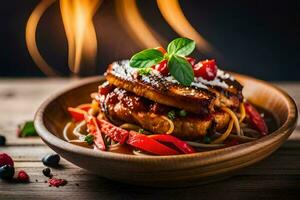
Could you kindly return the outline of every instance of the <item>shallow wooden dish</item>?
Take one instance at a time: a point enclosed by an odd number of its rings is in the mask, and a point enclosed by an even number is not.
[[[64,126],[70,119],[69,115],[66,109],[69,106],[74,106],[86,102],[90,102],[90,93],[96,91],[99,84],[104,81],[104,77],[97,77],[87,78],[71,88],[53,96],[44,102],[38,110],[35,117],[35,126],[37,131],[45,143],[51,148],[67,160],[82,168],[106,178],[126,183],[158,187],[183,186],[206,183],[210,181],[222,178],[230,175],[237,170],[258,162],[272,153],[287,139],[295,128],[297,120],[297,109],[293,100],[283,91],[265,82],[245,76],[236,74],[236,78],[245,86],[244,91],[244,96],[254,103],[274,113],[279,123],[280,127],[273,133],[261,139],[251,142],[227,148],[205,152],[187,155],[138,157],[138,156],[96,151],[68,143],[62,139],[62,131]]]

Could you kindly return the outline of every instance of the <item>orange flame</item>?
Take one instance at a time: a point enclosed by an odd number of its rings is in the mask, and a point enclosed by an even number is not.
[[[97,39],[95,30],[92,19],[96,11],[102,2],[102,0],[60,0],[60,6],[62,18],[68,42],[68,62],[70,70],[75,74],[78,74],[83,65],[90,67],[94,67],[97,53]],[[28,50],[34,61],[41,70],[44,73],[49,76],[54,76],[58,74],[52,67],[48,65],[39,52],[36,42],[36,30],[40,19],[44,13],[56,0],[42,0],[33,11],[27,23],[26,30],[26,42]]]
[[[36,42],[36,31],[38,23],[40,19],[43,14],[47,9],[49,7],[56,1],[54,0],[42,0],[37,6],[32,13],[29,19],[28,20],[26,27],[26,32],[25,34],[27,47],[28,49],[30,54],[34,61],[43,73],[49,76],[57,76],[58,74],[47,63],[43,58],[38,49]]]
[[[167,22],[178,34],[184,37],[190,38],[196,41],[197,47],[200,51],[207,53],[213,53],[213,47],[198,33],[185,17],[183,12],[178,1],[179,0],[157,0],[157,3],[160,11]]]
[[[92,19],[96,11],[102,2],[102,0],[60,0],[60,5],[63,22],[68,42],[69,51],[68,58],[69,67],[73,73],[78,74],[80,71],[82,63],[90,67],[95,65],[95,63],[97,52],[97,39],[95,30]]]
[[[122,25],[124,25],[125,30],[126,30],[133,39],[142,48],[149,48],[155,46],[161,46],[160,42],[155,38],[154,33],[150,28],[148,24],[144,21],[138,9],[136,4],[136,0],[117,0],[115,6],[116,4],[116,9],[117,13]]]

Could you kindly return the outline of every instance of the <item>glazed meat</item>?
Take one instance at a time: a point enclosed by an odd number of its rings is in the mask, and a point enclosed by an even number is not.
[[[105,96],[99,97],[102,110],[110,120],[117,124],[127,123],[131,123],[139,125],[144,129],[156,133],[166,133],[170,128],[170,120],[166,117],[168,112],[168,111],[176,109],[171,107],[155,103],[156,102],[151,101],[120,88],[115,88]],[[226,127],[230,119],[229,115],[221,111],[206,115],[202,115],[189,113],[186,117],[177,117],[173,120],[174,130],[171,134],[184,139],[199,139],[210,131],[221,130]]]
[[[214,112],[215,108],[224,106],[233,108],[237,108],[242,100],[242,86],[237,81],[233,80],[229,77],[225,79],[218,76],[214,86],[207,83],[195,84],[189,87],[183,86],[177,83],[169,77],[163,77],[158,75],[152,74],[145,76],[140,76],[134,69],[130,67],[126,61],[120,61],[122,62],[117,62],[110,65],[106,73],[106,78],[109,83],[116,86],[153,101],[161,104],[178,108],[191,112],[199,114],[206,114]]]

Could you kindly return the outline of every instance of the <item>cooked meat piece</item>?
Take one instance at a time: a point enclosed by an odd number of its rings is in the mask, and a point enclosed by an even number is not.
[[[142,97],[137,96],[134,94],[119,88],[115,88],[103,98],[100,98],[102,102],[100,102],[102,109],[110,120],[119,125],[123,123],[131,123],[139,125],[143,128],[154,133],[166,133],[170,128],[170,124],[167,118],[167,112],[175,108],[168,107],[148,100]],[[183,139],[199,139],[211,129],[215,129],[218,131],[224,129],[227,125],[230,119],[229,114],[222,112],[215,112],[212,114],[203,116],[190,113],[185,117],[177,117],[173,120],[174,128],[173,135]],[[152,109],[154,105],[159,106],[162,112],[156,112]]]
[[[242,86],[237,81],[231,80],[228,78],[225,80],[218,76],[218,83],[227,86],[227,88],[221,87],[220,85],[214,86],[211,85],[207,82],[202,83],[195,86],[185,87],[169,79],[171,77],[163,77],[158,75],[152,74],[145,76],[139,76],[135,69],[131,68],[126,60],[120,62],[114,63],[109,66],[106,73],[106,79],[111,84],[134,93],[139,96],[142,96],[153,101],[166,105],[186,110],[194,113],[207,114],[214,111],[214,108],[224,106],[237,108],[242,98]]]

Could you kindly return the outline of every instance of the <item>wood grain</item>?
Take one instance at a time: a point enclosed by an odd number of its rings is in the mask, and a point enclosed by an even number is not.
[[[6,136],[8,141],[8,147],[0,147],[0,152],[5,152],[10,154],[16,161],[16,170],[25,169],[29,174],[31,178],[31,184],[14,184],[0,181],[0,199],[94,199],[190,199],[194,198],[209,199],[215,199],[217,198],[228,199],[298,199],[300,192],[300,125],[295,131],[289,139],[280,149],[267,159],[257,164],[239,172],[232,178],[222,181],[206,185],[186,188],[168,189],[162,189],[138,187],[117,183],[101,178],[96,177],[66,161],[62,160],[62,169],[52,169],[56,176],[67,179],[68,183],[65,187],[57,188],[48,187],[48,184],[44,183],[46,179],[41,172],[44,167],[40,160],[47,153],[53,151],[46,147],[39,138],[17,138],[15,133],[16,125],[25,120],[31,120],[36,109],[42,101],[52,93],[70,84],[76,80],[59,79],[11,80],[6,80],[0,80],[0,134]],[[295,100],[298,105],[300,105],[300,83],[280,83],[278,85],[286,90]]]

